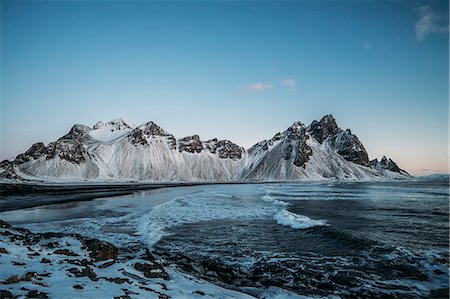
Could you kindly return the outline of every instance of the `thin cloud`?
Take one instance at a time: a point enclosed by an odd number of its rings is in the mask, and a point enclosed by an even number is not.
[[[372,45],[371,47],[371,44],[369,40],[365,40],[367,41],[364,41],[363,46],[363,48],[367,50],[371,49]]]
[[[430,5],[425,5],[427,6],[422,6],[417,9],[420,17],[416,23],[415,28],[416,40],[420,41],[424,40],[430,34],[447,32],[449,28],[447,18],[441,13],[435,11]]]
[[[296,90],[296,81],[293,79],[283,79],[285,80],[281,80],[281,85],[286,87],[291,90]]]
[[[260,91],[270,89],[274,88],[272,87],[274,86],[270,83],[264,83],[256,82],[258,83],[249,84],[245,86],[245,89],[249,91]]]

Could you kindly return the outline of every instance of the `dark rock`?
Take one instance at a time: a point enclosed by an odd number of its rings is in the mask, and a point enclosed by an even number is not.
[[[206,272],[210,271],[215,272],[216,275],[219,280],[225,283],[231,283],[238,277],[233,269],[233,268],[220,264],[215,261],[211,260],[205,260],[203,261],[202,262],[202,266],[205,270]]]
[[[41,292],[36,290],[32,290],[28,292],[26,296],[28,298],[34,298],[45,299],[49,298],[47,293]]]
[[[14,163],[9,161],[7,161],[8,163],[3,166],[3,170],[0,174],[0,177],[12,180],[16,180],[20,179],[20,176],[18,176],[14,168]]]
[[[38,142],[38,143],[33,144],[26,152],[18,155],[15,160],[14,163],[20,164],[34,159],[37,159],[43,155],[47,153],[47,149],[43,143],[42,142]]]
[[[70,264],[71,264],[79,266],[85,266],[92,265],[92,262],[91,262],[86,259],[79,260],[73,259],[66,259],[62,261],[69,263]]]
[[[25,263],[14,261],[12,261],[11,264],[15,266],[20,266],[21,267],[27,265]]]
[[[294,148],[294,159],[293,164],[298,167],[305,167],[305,165],[309,160],[309,159],[312,154],[312,150],[306,143],[309,137],[306,133],[306,129],[304,125],[300,122],[296,122],[291,126],[283,133],[286,137],[286,142],[290,143],[289,144],[285,152],[285,160],[289,155],[289,159],[291,158],[291,154],[288,154],[289,148],[291,153]]]
[[[107,127],[109,128],[111,132],[113,132],[118,130],[133,129],[133,127],[121,119],[117,119],[104,123],[101,121],[97,122],[93,127],[94,130],[102,128]]]
[[[284,160],[289,160],[291,158],[292,152],[292,148],[293,150],[292,144],[290,144],[286,147],[284,155]]]
[[[79,256],[79,255],[69,250],[65,249],[60,249],[56,250],[52,253],[55,254],[70,256]]]
[[[245,150],[232,142],[228,140],[220,140],[220,141],[216,138],[214,138],[203,143],[205,148],[211,152],[211,153],[215,154],[217,153],[220,158],[225,159],[230,158],[228,159],[238,160],[242,158],[242,155],[244,151]]]
[[[408,174],[407,172],[399,168],[397,164],[394,161],[383,156],[380,162],[376,159],[372,160],[368,163],[371,168],[379,170],[387,170],[404,174]]]
[[[12,293],[6,290],[0,290],[0,299],[11,299],[15,298]]]
[[[184,152],[195,153],[199,153],[202,151],[203,147],[202,143],[198,135],[194,135],[192,136],[185,137],[183,138],[178,140],[179,147],[179,151],[181,152],[186,151]]]
[[[77,284],[72,286],[74,287],[72,288],[77,289],[83,289],[85,288],[81,285]]]
[[[204,142],[203,144],[204,148],[205,148],[212,153],[215,154],[217,150],[218,143],[218,139],[216,138],[209,140]]]
[[[136,263],[134,266],[135,269],[143,273],[145,277],[150,278],[161,278],[165,280],[169,280],[170,278],[168,274],[165,270],[160,264],[156,263]]]
[[[367,166],[369,162],[368,155],[363,145],[359,140],[356,135],[352,134],[350,130],[348,129],[344,131],[338,127],[334,117],[331,115],[325,115],[319,122],[315,120],[308,126],[307,130],[312,137],[320,143],[328,142],[329,146],[333,149],[346,160],[360,165]]]
[[[95,273],[89,266],[85,266],[82,270],[78,270],[77,268],[72,268],[68,269],[68,272],[75,275],[75,277],[87,277],[93,281],[98,281],[97,275]]]
[[[108,261],[98,266],[99,269],[103,269],[111,266],[115,263],[115,260],[110,260],[112,261]]]
[[[217,145],[217,152],[220,158],[224,159],[229,158],[229,159],[238,160],[242,158],[243,149],[230,141],[226,140],[220,140]]]
[[[334,139],[330,140],[330,142],[336,150],[336,152],[342,156],[346,160],[360,165],[367,166],[369,162],[368,155],[363,145],[355,135],[353,135],[349,129],[346,130],[336,135]]]
[[[81,238],[81,242],[87,247],[88,251],[90,251],[90,257],[97,261],[109,260],[110,259],[115,260],[117,257],[118,253],[118,249],[113,245],[107,242],[101,241],[96,239],[86,238]]]
[[[8,223],[0,219],[0,228],[9,228],[7,229],[13,228],[11,227],[13,226]]]
[[[330,113],[329,115],[325,115],[319,122],[315,120],[311,123],[307,130],[318,142],[322,144],[330,135],[332,136],[338,133],[339,133],[340,130],[334,118]]]
[[[90,138],[89,136],[89,132],[91,129],[87,126],[79,124],[75,124],[68,133],[59,139],[58,141],[63,140],[69,140],[82,141]]]
[[[50,248],[48,249],[52,249],[57,248],[55,247],[59,245],[55,242],[49,242],[49,243],[42,245],[45,247]]]
[[[160,127],[151,121],[136,128],[129,134],[128,134],[127,138],[132,144],[137,145],[148,145],[147,139],[150,137],[155,136],[165,137],[168,145],[170,149],[176,149],[176,140],[174,136],[170,134],[165,131]]]
[[[50,263],[52,262],[48,259],[44,258],[42,258],[40,262],[43,263]]]
[[[197,290],[192,293],[194,294],[198,294],[202,296],[205,296],[206,295],[203,291]]]
[[[5,279],[2,283],[5,284],[10,284],[19,283],[21,281],[21,277],[17,275],[12,275]]]
[[[5,248],[1,247],[0,248],[0,255],[3,254],[9,254],[9,253]]]
[[[129,279],[127,278],[122,278],[116,277],[118,278],[107,278],[108,281],[113,282],[117,284],[122,284],[126,282],[129,283]]]
[[[46,160],[54,159],[54,158],[58,157],[74,164],[81,164],[86,162],[86,157],[89,157],[89,155],[84,147],[81,143],[74,142],[71,140],[61,139],[56,142],[52,142],[48,145],[47,150]]]

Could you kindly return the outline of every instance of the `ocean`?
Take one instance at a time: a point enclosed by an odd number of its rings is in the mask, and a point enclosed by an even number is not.
[[[119,246],[146,246],[167,266],[218,285],[255,296],[263,289],[274,286],[299,295],[315,297],[356,298],[448,298],[449,288],[449,181],[401,181],[395,182],[359,182],[228,184],[171,187],[134,191],[130,194],[105,197],[87,201],[76,201],[76,192],[71,194],[70,202],[56,203],[52,198],[55,194],[35,196],[31,194],[1,199],[13,208],[15,199],[20,209],[1,212],[0,219],[36,231],[74,232],[108,241]],[[22,207],[27,199],[35,207]],[[40,206],[38,201],[44,201],[49,204]]]

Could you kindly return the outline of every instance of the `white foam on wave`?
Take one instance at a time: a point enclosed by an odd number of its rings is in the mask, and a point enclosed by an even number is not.
[[[155,207],[141,217],[138,231],[145,243],[151,247],[157,243],[162,237],[168,235],[167,229],[179,225],[213,220],[232,219],[247,220],[260,219],[264,217],[271,217],[280,209],[271,203],[258,200],[254,200],[244,199],[233,195],[216,192],[206,191],[186,195],[178,197],[170,201]]]
[[[283,209],[274,215],[274,217],[278,224],[284,225],[296,229],[305,229],[310,228],[316,226],[322,226],[327,225],[325,221],[323,220],[314,220],[306,216],[296,214],[285,209]]]
[[[263,196],[262,199],[267,202],[270,202],[276,205],[286,206],[289,205],[287,202],[280,200],[278,200],[274,198],[269,194],[267,194]]]

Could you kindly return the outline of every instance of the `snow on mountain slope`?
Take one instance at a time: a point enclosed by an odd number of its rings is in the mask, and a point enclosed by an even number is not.
[[[259,142],[247,150],[227,140],[212,139],[203,142],[197,134],[178,139],[151,121],[136,127],[120,119],[105,123],[99,122],[92,128],[82,125],[74,125],[69,133],[46,146],[41,143],[35,144],[23,154],[18,155],[14,161],[4,161],[0,163],[0,176],[9,179],[30,179],[70,181],[231,181],[276,181],[336,179],[343,180],[403,179],[411,177],[397,166],[392,160],[384,158],[379,162],[375,160],[370,161],[363,145],[351,131],[340,129],[331,115],[327,115],[307,127],[298,121],[281,133],[277,133],[273,138]]]
[[[89,135],[93,138],[99,141],[106,142],[110,142],[119,138],[125,135],[134,129],[134,125],[128,123],[121,119],[116,119],[111,121],[104,123],[100,121],[93,126],[92,130],[89,131]]]

